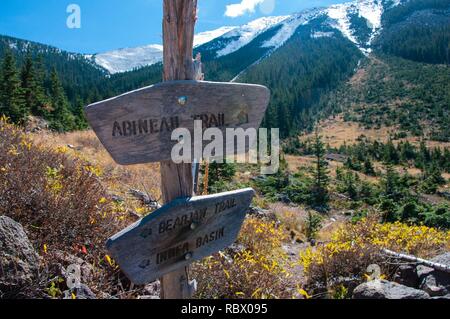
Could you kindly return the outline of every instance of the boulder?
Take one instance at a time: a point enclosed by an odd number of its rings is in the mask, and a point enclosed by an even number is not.
[[[417,272],[420,282],[420,289],[426,291],[430,296],[434,297],[445,296],[450,294],[450,274],[433,269],[425,266],[419,265],[417,268]],[[436,257],[430,260],[433,262],[450,266],[450,253],[446,253]]]
[[[375,280],[359,285],[353,292],[353,299],[428,299],[430,298],[429,294],[421,290],[416,289],[395,283],[384,280]]]
[[[273,211],[268,210],[265,210],[258,207],[255,207],[251,206],[248,211],[248,216],[250,216],[254,217],[271,221],[277,221],[277,218]]]
[[[420,285],[419,277],[418,277],[415,266],[406,264],[407,265],[401,265],[397,270],[394,276],[394,281],[399,284],[418,289]]]
[[[27,288],[36,278],[38,274],[40,260],[39,256],[34,249],[25,232],[22,226],[10,218],[5,216],[0,216],[0,295],[12,293],[20,293],[22,288]]]

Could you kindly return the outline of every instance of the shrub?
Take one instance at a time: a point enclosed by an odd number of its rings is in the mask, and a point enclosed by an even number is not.
[[[425,225],[429,226],[430,227],[434,227],[444,229],[450,229],[450,209],[448,205],[440,205],[430,211],[429,211],[422,213],[422,218],[423,216]]]
[[[6,118],[0,118],[0,215],[7,215],[23,225],[35,248],[43,256],[42,275],[49,277],[42,279],[42,291],[55,285],[54,277],[60,274],[51,272],[60,261],[61,252],[80,257],[95,267],[96,282],[83,282],[96,291],[111,292],[112,288],[108,282],[118,270],[111,262],[105,261],[106,251],[104,245],[107,238],[124,227],[128,221],[125,212],[112,203],[106,190],[101,183],[102,170],[81,159],[69,157],[65,148],[51,149],[34,145],[30,138],[15,126],[8,123]],[[51,290],[56,291],[58,286]]]
[[[316,238],[317,234],[321,228],[323,219],[319,214],[308,211],[308,215],[304,223],[305,235],[307,239],[311,241],[312,240]]]
[[[281,249],[281,244],[287,237],[282,228],[277,226],[273,223],[250,217],[244,224],[238,239],[238,245],[243,247],[240,251],[234,251],[229,254],[219,253],[207,258],[193,266],[193,275],[197,280],[199,285],[196,297],[201,298],[251,299],[274,298],[283,298],[290,297],[289,292],[286,288],[286,280],[290,275],[287,269],[287,257]]]
[[[364,280],[369,265],[378,264],[381,268],[384,274],[390,276],[393,272],[393,266],[387,262],[380,252],[383,247],[397,252],[410,254],[424,258],[428,258],[438,254],[450,248],[450,232],[444,232],[424,226],[409,226],[400,222],[381,224],[373,219],[364,219],[355,224],[347,224],[338,229],[333,235],[330,242],[314,250],[310,248],[300,254],[300,263],[303,267],[307,278],[307,290],[316,293],[321,293],[335,290],[339,285],[346,284],[346,288],[353,288]],[[343,282],[343,278],[348,280]]]

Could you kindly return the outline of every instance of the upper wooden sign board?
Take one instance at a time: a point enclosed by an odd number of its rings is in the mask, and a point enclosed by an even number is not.
[[[185,128],[190,131],[193,139],[194,120],[202,120],[203,128],[218,127],[224,134],[227,128],[259,129],[270,99],[270,92],[266,87],[258,85],[191,81],[173,81],[158,84],[127,93],[123,95],[90,105],[86,109],[87,119],[102,143],[117,163],[124,165],[138,164],[170,160],[173,146],[178,142],[171,139],[173,130],[177,128]]]
[[[254,190],[250,188],[242,190],[212,195],[178,199],[168,204],[117,234],[108,240],[107,247],[110,253],[122,270],[133,283],[140,285],[151,282],[168,273],[186,266],[195,261],[206,257],[231,245],[236,239],[254,195]]]

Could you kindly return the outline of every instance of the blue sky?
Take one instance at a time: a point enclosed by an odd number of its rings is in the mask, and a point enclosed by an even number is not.
[[[162,42],[161,38],[162,0],[11,0],[0,0],[0,34],[7,35],[52,45],[68,51],[83,53],[93,53],[102,52],[119,48],[131,47]],[[208,31],[226,25],[240,25],[257,18],[270,15],[283,15],[293,13],[308,8],[343,2],[345,0],[198,0],[199,14],[196,32]],[[81,10],[81,28],[71,29],[67,27],[66,21],[70,14],[65,11],[70,4],[77,4]]]

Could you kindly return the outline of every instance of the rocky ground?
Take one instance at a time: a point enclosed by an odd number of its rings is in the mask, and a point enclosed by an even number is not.
[[[29,240],[21,225],[8,217],[0,215],[0,293],[19,298],[25,297],[48,298],[48,295],[33,295],[33,289],[40,277],[39,271],[41,258],[35,250]],[[391,261],[400,264],[392,282],[378,279],[366,282],[355,288],[353,292],[353,299],[450,299],[450,274],[418,264],[406,263],[395,260]],[[64,278],[69,278],[71,269],[62,265],[78,265],[81,273],[82,282],[92,271],[92,267],[80,258],[61,252],[58,258],[62,263],[52,267],[58,267],[61,274]],[[111,298],[107,296],[96,296],[84,283],[63,292],[64,298],[70,299],[75,295],[79,299]],[[312,244],[294,240],[290,243],[286,243],[283,247],[290,259],[295,260],[301,251]],[[139,289],[138,299],[159,299],[160,283],[156,282]],[[429,260],[435,263],[450,266],[450,253],[446,253]],[[269,211],[259,210],[251,210],[251,216],[259,216],[260,218],[271,219],[276,218]],[[292,273],[297,274],[290,281],[303,282],[301,267],[293,264]],[[239,249],[239,246],[231,249]]]

